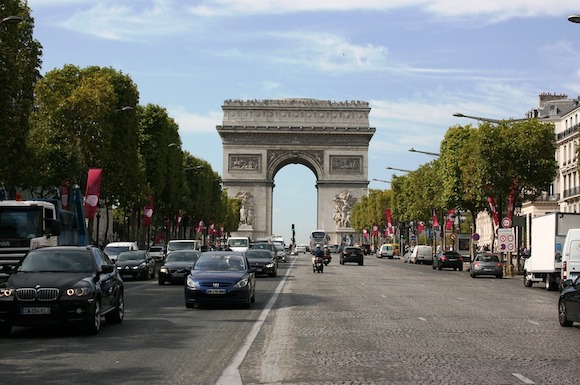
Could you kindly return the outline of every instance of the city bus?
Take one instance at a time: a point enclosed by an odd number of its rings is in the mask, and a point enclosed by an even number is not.
[[[328,234],[323,230],[315,230],[311,232],[310,237],[310,245],[311,251],[312,253],[318,244],[319,246],[323,247],[329,243],[330,238]]]

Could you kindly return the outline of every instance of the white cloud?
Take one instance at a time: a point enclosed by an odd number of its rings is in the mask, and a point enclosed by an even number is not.
[[[189,112],[183,106],[175,106],[168,109],[168,113],[178,124],[181,133],[185,134],[188,133],[210,133],[215,134],[216,130],[216,126],[221,124],[223,120],[223,112],[211,111],[206,116],[202,116]]]

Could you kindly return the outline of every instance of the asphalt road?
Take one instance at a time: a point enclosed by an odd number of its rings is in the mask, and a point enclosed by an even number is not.
[[[339,265],[337,255],[322,275],[313,273],[309,255],[301,254],[282,265],[277,278],[259,277],[255,304],[249,309],[225,307],[185,309],[181,285],[158,286],[157,280],[126,282],[126,318],[120,326],[104,324],[98,336],[90,337],[65,329],[14,328],[10,338],[0,340],[0,384],[259,384],[576,384],[580,355],[580,323],[571,328],[560,328],[557,319],[557,292],[548,292],[540,287],[525,288],[520,278],[470,278],[467,272],[431,270],[431,266],[405,264],[399,260],[383,260],[367,255],[364,267],[353,264]]]

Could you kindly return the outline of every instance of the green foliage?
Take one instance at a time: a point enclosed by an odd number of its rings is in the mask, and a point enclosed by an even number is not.
[[[42,45],[33,38],[34,19],[30,15],[30,9],[25,1],[19,0],[3,0],[0,4],[0,13],[1,17],[12,16],[18,16],[24,18],[19,24],[0,23],[0,155],[0,183],[4,183],[12,196],[17,186],[25,186],[29,180],[32,170],[27,161],[29,153],[26,147],[26,139],[29,129],[28,117],[34,105],[34,85],[40,76],[39,71],[41,63]]]

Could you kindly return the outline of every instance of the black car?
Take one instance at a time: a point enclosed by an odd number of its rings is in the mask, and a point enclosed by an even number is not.
[[[0,335],[8,337],[13,326],[77,325],[88,334],[97,334],[101,326],[101,319],[103,315],[108,323],[121,323],[124,316],[124,289],[123,282],[115,266],[98,247],[57,246],[40,248],[29,252],[7,281],[5,287],[0,288]]]
[[[369,244],[361,244],[361,246],[360,247],[363,252],[364,255],[370,255],[371,253],[371,245]]]
[[[573,279],[575,280],[570,279],[563,281],[563,289],[560,295],[558,305],[558,316],[560,325],[564,327],[568,327],[572,326],[574,322],[580,322],[580,276]]]
[[[158,275],[158,279],[159,285],[163,285],[167,282],[176,283],[183,283],[191,268],[199,256],[201,252],[194,250],[175,250],[168,254],[164,263],[160,268]]]
[[[358,263],[358,265],[364,265],[364,255],[362,249],[359,247],[351,246],[347,246],[340,252],[340,258],[339,263],[344,265],[345,263],[350,262]]]
[[[196,305],[213,304],[240,304],[248,309],[255,300],[255,275],[243,253],[230,251],[203,252],[195,263],[186,279],[184,291],[185,295],[185,304],[186,308],[192,308]]]
[[[134,278],[151,279],[155,277],[156,271],[156,265],[155,261],[146,250],[134,250],[130,251],[124,251],[120,253],[115,261],[115,263],[120,273],[123,278]]]
[[[256,274],[266,274],[271,277],[276,277],[278,268],[278,258],[272,256],[269,250],[250,249],[245,254],[247,258],[251,268],[254,269]]]
[[[433,262],[432,268],[435,269],[441,270],[444,268],[451,268],[455,270],[463,271],[463,258],[458,252],[454,251],[443,251],[445,252],[440,252],[435,255]]]

